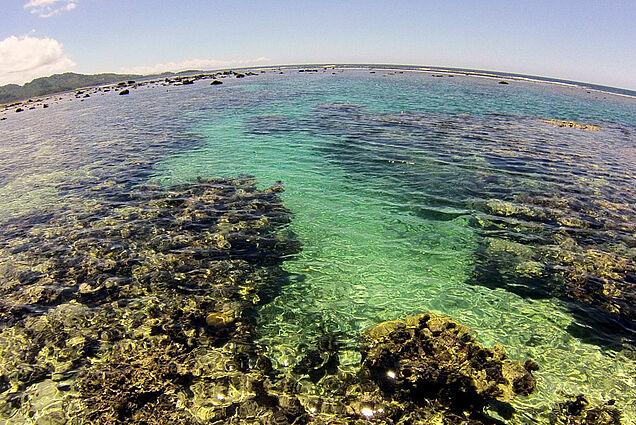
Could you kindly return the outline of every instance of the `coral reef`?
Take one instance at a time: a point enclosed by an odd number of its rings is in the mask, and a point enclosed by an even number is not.
[[[280,201],[281,184],[261,191],[251,178],[203,180],[167,189],[151,185],[130,191],[119,191],[85,204],[83,210],[31,218],[5,226],[1,238],[6,242],[0,251],[0,415],[7,424],[235,424],[396,424],[425,423],[478,425],[499,423],[486,412],[493,403],[507,404],[517,396],[533,393],[535,362],[521,363],[508,359],[501,345],[486,349],[476,342],[469,329],[449,317],[425,314],[379,324],[364,331],[361,338],[362,362],[356,367],[341,367],[342,346],[338,332],[327,331],[307,344],[291,366],[275,369],[267,356],[267,347],[257,346],[252,309],[274,297],[287,278],[281,267],[284,258],[299,251],[299,244],[286,226],[291,217]],[[583,422],[592,418],[618,418],[618,412],[608,408],[585,411],[565,404],[551,414],[559,420],[580,420],[560,423],[618,423],[614,422]],[[513,244],[502,249],[512,252],[527,252]]]
[[[479,411],[489,402],[495,400],[511,402],[517,394],[528,395],[534,391],[536,383],[531,371],[536,365],[530,361],[525,365],[508,359],[502,346],[485,348],[476,343],[468,328],[447,317],[430,314],[422,314],[418,316],[408,316],[405,321],[384,322],[366,330],[363,335],[364,366],[383,392],[398,400],[411,400],[416,402],[424,399],[435,400],[456,410]]]
[[[630,205],[604,201],[599,209],[598,201],[586,204],[572,197],[531,195],[517,195],[514,203],[493,198],[484,205],[489,215],[478,222],[485,231],[507,230],[509,237],[485,238],[481,254],[504,278],[501,282],[511,282],[510,290],[526,295],[532,293],[536,295],[549,294],[584,303],[614,315],[632,320],[636,320],[636,295],[633,290],[634,278],[636,274],[636,254],[630,246],[633,242],[629,236],[634,234],[636,228],[629,218],[632,214]],[[534,234],[534,240],[523,237],[526,232]],[[608,232],[613,240],[609,240],[604,232]]]
[[[580,394],[575,396],[571,395],[566,395],[563,401],[556,404],[550,415],[550,425],[620,425],[621,412],[614,406],[614,401],[611,400],[604,404],[598,403],[592,403],[583,395]]]
[[[601,129],[601,127],[596,125],[580,123],[572,121],[563,120],[549,119],[541,119],[538,121],[546,123],[551,124],[560,127],[566,127],[582,129],[588,130],[597,131]]]
[[[62,214],[26,226],[18,225],[6,229],[7,244],[0,253],[0,291],[3,301],[0,310],[0,411],[13,418],[29,418],[35,400],[25,395],[40,382],[57,382],[62,389],[55,397],[73,405],[68,411],[92,423],[139,423],[141,417],[148,423],[188,423],[193,415],[177,408],[180,393],[188,393],[192,381],[204,379],[193,375],[200,353],[224,347],[225,352],[214,366],[236,371],[259,358],[253,352],[249,310],[276,291],[285,275],[279,267],[283,257],[298,250],[298,243],[285,228],[290,216],[278,197],[281,185],[259,191],[253,179],[203,180],[166,190],[152,185],[123,196],[115,202],[88,203],[85,211]],[[64,417],[60,409],[55,415]]]

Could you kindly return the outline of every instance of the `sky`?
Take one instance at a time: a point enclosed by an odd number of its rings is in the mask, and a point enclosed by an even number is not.
[[[22,84],[35,78],[68,71],[83,73],[117,72],[122,73],[150,73],[191,69],[209,70],[230,67],[320,63],[376,63],[468,68],[552,77],[636,90],[636,1],[544,0],[465,0],[396,1],[356,0],[267,0],[190,0],[174,1],[152,0],[0,0],[0,85],[11,83]]]

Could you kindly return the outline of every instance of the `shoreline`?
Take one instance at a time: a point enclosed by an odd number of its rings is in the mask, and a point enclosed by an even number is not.
[[[473,69],[454,68],[414,65],[384,64],[343,64],[289,64],[265,66],[226,68],[215,70],[196,70],[177,72],[160,77],[159,79],[192,76],[198,74],[212,75],[225,72],[250,71],[258,71],[262,72],[301,69],[320,69],[324,71],[328,69],[351,70],[379,70],[404,72],[437,73],[452,76],[456,75],[460,76],[540,83],[567,87],[584,89],[590,93],[600,93],[630,99],[636,99],[636,91],[615,87],[597,85],[597,84],[557,79],[546,77]],[[37,100],[46,99],[67,94],[79,90],[103,88],[117,83],[107,83],[94,85],[80,86],[70,89],[27,98],[0,105],[0,112],[7,112],[10,108],[24,106]],[[158,77],[156,73],[139,77],[139,82],[147,82]]]

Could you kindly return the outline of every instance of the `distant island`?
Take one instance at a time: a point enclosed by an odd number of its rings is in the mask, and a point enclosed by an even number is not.
[[[58,74],[47,77],[38,78],[22,86],[15,84],[0,86],[0,104],[5,104],[25,100],[34,97],[72,90],[79,88],[112,83],[125,80],[129,80],[139,78],[144,76],[132,74],[124,74],[106,73],[91,75],[72,73],[68,73]]]

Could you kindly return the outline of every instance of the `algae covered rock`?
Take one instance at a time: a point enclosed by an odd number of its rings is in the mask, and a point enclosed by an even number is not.
[[[615,401],[611,400],[605,403],[591,403],[586,396],[580,394],[575,396],[571,395],[566,395],[564,400],[556,404],[550,414],[550,425],[621,425],[621,411],[613,405]]]
[[[58,384],[73,391],[73,399],[55,414],[63,422],[68,419],[78,423],[204,423],[212,418],[227,419],[275,415],[277,410],[263,405],[252,411],[247,404],[271,403],[265,387],[257,391],[250,371],[258,375],[267,363],[255,345],[249,310],[276,292],[286,277],[280,266],[285,255],[298,251],[298,244],[286,227],[290,215],[277,194],[283,190],[280,183],[267,190],[259,190],[252,178],[233,179],[205,179],[175,187],[146,186],[118,196],[115,203],[104,201],[85,204],[86,209],[34,220],[34,225],[9,227],[0,236],[6,242],[0,248],[0,419],[28,417],[40,409],[26,397],[34,386],[50,387]],[[227,402],[213,405],[197,397],[197,388],[226,388],[212,395]],[[238,406],[246,412],[244,417],[237,413]]]
[[[533,392],[536,384],[531,372],[519,362],[508,359],[502,347],[485,348],[476,342],[467,327],[447,317],[429,314],[407,317],[405,321],[393,321],[381,323],[366,330],[363,335],[363,366],[384,393],[398,400],[410,400],[418,403],[424,400],[435,400],[447,406],[464,410],[479,410],[492,400],[511,402],[516,395],[527,395]]]
[[[581,129],[587,130],[598,131],[602,128],[599,126],[590,124],[574,122],[574,121],[561,120],[551,119],[541,119],[538,121],[550,124],[560,127],[565,127]]]

